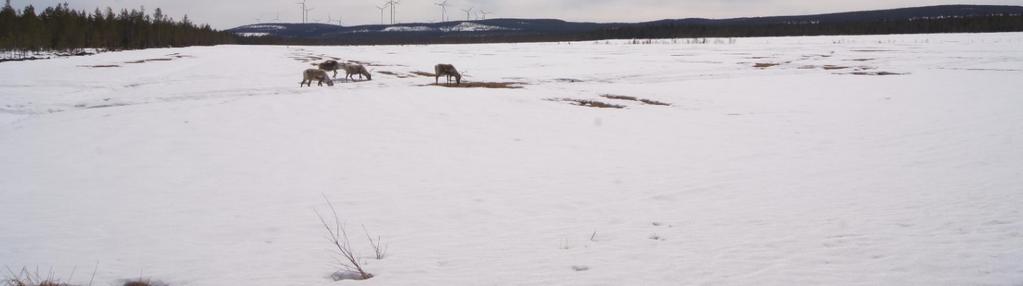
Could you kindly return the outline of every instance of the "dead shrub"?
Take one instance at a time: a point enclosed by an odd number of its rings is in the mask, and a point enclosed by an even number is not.
[[[362,262],[353,250],[344,225],[342,224],[334,206],[324,194],[324,198],[333,216],[333,226],[316,210],[316,214],[328,235],[328,239],[341,258],[338,262],[342,269],[331,275],[331,278],[336,281],[341,280],[364,280],[372,278],[373,275],[365,271],[362,266]]]

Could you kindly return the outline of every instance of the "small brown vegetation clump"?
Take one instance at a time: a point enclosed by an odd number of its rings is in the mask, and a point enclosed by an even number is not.
[[[828,65],[821,67],[826,70],[838,70],[847,69],[851,67],[842,66]]]
[[[121,66],[119,65],[84,65],[78,67],[95,68],[116,68]]]
[[[764,69],[772,67],[778,66],[781,64],[775,63],[757,63],[753,66],[756,68]]]
[[[571,83],[579,83],[584,82],[583,80],[571,78],[556,78],[558,79],[553,79],[558,82]]]
[[[503,89],[521,89],[524,83],[518,82],[463,82],[459,84],[430,84],[430,86],[438,86],[452,88],[480,88]]]
[[[618,100],[624,100],[640,102],[646,104],[650,105],[667,106],[672,106],[672,104],[653,100],[645,99],[629,96],[618,95],[604,94],[606,95],[601,95],[601,97]]]
[[[623,105],[611,104],[593,100],[574,99],[568,98],[562,98],[558,99],[547,99],[553,101],[568,102],[574,105],[586,107],[596,108],[619,109],[623,109],[627,107]]]
[[[138,64],[150,62],[163,61],[171,61],[174,59],[170,58],[156,58],[152,59],[145,59],[141,60],[131,61],[125,62],[128,64]]]
[[[156,281],[148,279],[138,279],[136,280],[128,280],[121,286],[167,286],[169,285],[160,281]]]
[[[9,268],[7,269],[9,276],[0,281],[0,285],[5,286],[70,286],[71,284],[63,281],[59,278],[54,277],[52,272],[45,278],[39,274],[37,269],[35,274],[31,272],[26,268],[22,268],[21,272],[15,273]]]
[[[896,73],[883,71],[875,72],[866,72],[860,71],[862,72],[854,72],[850,74],[857,75],[861,75],[878,76],[882,76],[901,75],[907,75],[904,73]]]

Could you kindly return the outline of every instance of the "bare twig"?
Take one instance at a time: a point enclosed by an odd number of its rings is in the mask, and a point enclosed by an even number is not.
[[[361,225],[370,243],[374,250],[375,258],[379,260],[385,258],[387,249],[387,245],[381,243],[382,238],[378,235],[375,241],[369,233],[365,225]]]
[[[373,278],[372,274],[368,273],[364,270],[358,257],[353,251],[345,227],[341,224],[340,219],[334,206],[324,194],[323,196],[334,217],[334,227],[332,228],[325,218],[316,210],[316,214],[325,230],[329,235],[328,239],[337,250],[339,254],[346,260],[342,262],[342,266],[358,273],[363,280]]]
[[[99,261],[97,261],[95,266],[94,269],[94,270],[90,279],[89,286],[92,286],[96,275],[98,271]]]

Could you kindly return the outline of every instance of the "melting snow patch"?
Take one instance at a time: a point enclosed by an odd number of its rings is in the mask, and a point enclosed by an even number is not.
[[[245,28],[254,29],[275,30],[283,30],[287,28],[285,26],[277,25],[250,25],[245,27]]]
[[[460,24],[450,27],[441,28],[442,31],[447,32],[468,32],[483,31],[506,30],[515,30],[503,27],[487,25],[475,23],[465,22],[460,23]]]
[[[382,30],[384,32],[417,32],[434,31],[434,29],[430,27],[424,26],[397,26],[395,27],[389,27]]]
[[[245,32],[241,33],[236,33],[236,35],[243,37],[265,37],[270,35],[270,33],[262,32]]]

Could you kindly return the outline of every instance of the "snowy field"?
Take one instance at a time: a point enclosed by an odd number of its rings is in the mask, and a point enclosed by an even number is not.
[[[85,285],[96,268],[95,286],[140,276],[183,285],[1023,285],[1023,33],[1000,34],[764,38],[691,42],[663,40],[637,46],[630,41],[570,43],[354,47],[260,47],[230,46],[134,51],[0,65],[0,267],[38,269]],[[336,205],[373,280],[333,282],[336,260],[314,210],[325,211],[324,194]],[[341,82],[332,87],[298,88],[302,70],[329,57],[368,63],[373,81]],[[518,89],[429,87],[435,79],[414,74],[442,62],[457,65],[470,82],[512,83]],[[362,226],[389,246],[385,259],[374,260]],[[630,96],[672,106],[606,98],[601,95]],[[621,105],[622,109],[579,106],[590,101]]]

